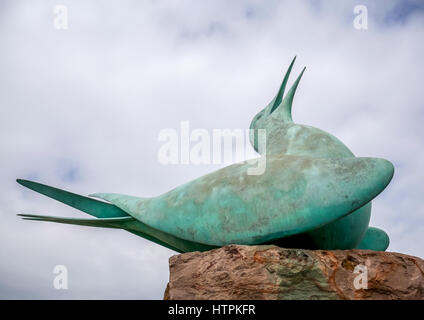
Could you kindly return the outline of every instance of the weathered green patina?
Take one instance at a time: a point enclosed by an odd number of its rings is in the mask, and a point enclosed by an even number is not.
[[[245,162],[234,164],[185,184],[157,197],[143,198],[114,194],[99,193],[86,197],[27,180],[17,180],[20,184],[92,215],[98,219],[81,219],[28,215],[22,215],[24,219],[55,222],[89,226],[124,229],[149,240],[179,252],[202,251],[229,244],[258,244],[271,243],[287,247],[318,249],[346,249],[357,248],[377,250],[386,250],[390,241],[384,231],[368,227],[371,210],[371,201],[389,184],[394,172],[393,165],[387,160],[376,158],[358,158],[337,138],[319,129],[293,123],[291,113],[293,98],[304,69],[284,98],[284,91],[294,62],[294,58],[276,96],[267,106],[254,117],[251,124],[251,143],[265,161],[266,168],[262,175],[249,175],[250,162]],[[265,133],[266,148],[262,151],[258,144],[259,129]],[[108,202],[92,199],[98,198]]]

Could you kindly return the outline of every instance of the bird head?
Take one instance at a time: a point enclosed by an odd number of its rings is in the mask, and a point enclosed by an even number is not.
[[[271,102],[267,106],[254,116],[250,125],[250,141],[253,148],[258,152],[258,138],[259,136],[258,131],[261,129],[265,130],[266,137],[268,136],[274,128],[280,128],[283,126],[289,125],[293,123],[292,116],[292,106],[293,100],[297,87],[306,67],[302,71],[286,95],[284,96],[285,89],[296,57],[294,57],[287,71],[277,94]]]

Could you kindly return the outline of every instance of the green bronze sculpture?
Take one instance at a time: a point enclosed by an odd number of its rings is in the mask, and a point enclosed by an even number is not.
[[[161,245],[179,252],[202,251],[229,244],[275,244],[285,247],[316,249],[347,249],[358,248],[385,251],[390,240],[384,231],[368,226],[371,212],[371,200],[384,190],[392,178],[395,169],[389,161],[377,158],[358,158],[337,138],[319,129],[293,123],[291,113],[293,98],[303,71],[285,96],[284,91],[295,59],[293,59],[275,98],[252,119],[250,142],[266,161],[266,170],[260,175],[249,175],[248,170],[251,166],[246,162],[234,164],[185,184],[155,198],[142,198],[116,194],[99,193],[86,197],[34,182],[17,179],[20,184],[96,217],[96,219],[79,219],[21,214],[26,219],[98,227],[123,229]],[[259,132],[265,132],[266,147],[263,152],[258,144]]]

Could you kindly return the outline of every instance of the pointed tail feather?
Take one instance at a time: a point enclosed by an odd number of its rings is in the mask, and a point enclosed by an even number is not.
[[[141,237],[179,253],[193,251],[204,251],[212,249],[213,247],[200,244],[184,240],[173,236],[152,228],[146,225],[132,217],[109,218],[93,219],[87,219],[69,218],[49,216],[26,214],[17,214],[25,220],[49,222],[83,226],[109,228],[122,229]]]
[[[128,224],[128,222],[133,222],[137,223],[136,219],[132,217],[111,218],[95,219],[87,219],[69,218],[49,216],[36,215],[26,214],[19,214],[17,215],[23,217],[23,220],[50,222],[65,224],[84,226],[94,227],[109,228],[122,229],[127,231],[163,246],[175,251],[179,252],[183,252],[181,249],[165,242],[155,237],[143,232],[134,230]]]
[[[107,218],[128,217],[129,215],[119,208],[112,204],[101,201],[80,195],[56,188],[39,183],[27,180],[17,179],[18,183],[32,190],[54,199],[75,208],[95,217],[100,218]]]
[[[17,214],[25,220],[43,221],[48,222],[53,222],[65,224],[71,224],[76,225],[96,227],[113,228],[124,228],[123,224],[130,221],[134,221],[135,219],[131,217],[115,218],[91,219],[66,218],[62,217],[47,216],[26,214],[25,214]]]

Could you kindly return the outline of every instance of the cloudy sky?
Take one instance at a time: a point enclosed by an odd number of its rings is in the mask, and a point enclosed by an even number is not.
[[[89,216],[17,185],[15,178],[31,179],[79,193],[112,192],[148,197],[154,196],[216,169],[222,165],[162,165],[158,162],[159,132],[165,128],[179,129],[181,120],[189,120],[191,128],[247,128],[253,116],[272,99],[293,56],[298,56],[293,74],[308,66],[294,101],[293,117],[295,122],[318,127],[337,136],[358,156],[383,157],[393,162],[396,170],[392,183],[373,203],[371,225],[384,229],[392,239],[388,250],[424,257],[424,216],[421,202],[423,193],[424,133],[422,127],[424,120],[423,78],[424,62],[424,4],[421,0],[349,1],[216,1],[86,1],[1,1],[0,4],[0,267],[0,299],[20,298],[87,299],[98,298],[161,299],[168,279],[168,259],[174,252],[120,230],[110,230],[25,221],[18,218],[16,213],[28,213],[77,217]],[[53,267],[64,264],[68,269],[69,290],[56,290],[53,286]],[[368,30],[354,29],[354,7],[360,4],[366,5],[368,12]],[[68,30],[54,29],[54,6],[64,4],[68,10]]]

